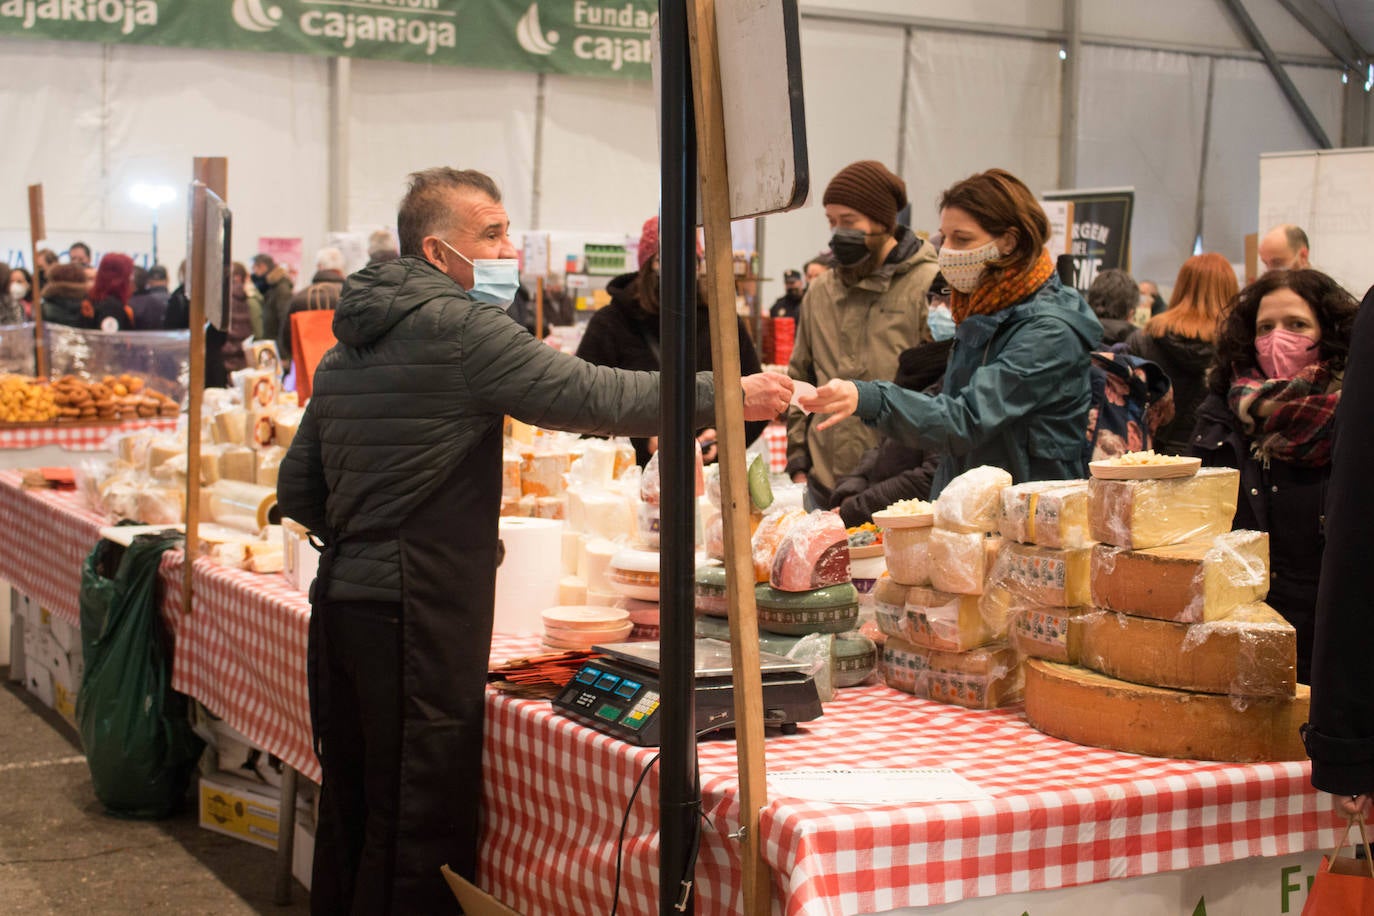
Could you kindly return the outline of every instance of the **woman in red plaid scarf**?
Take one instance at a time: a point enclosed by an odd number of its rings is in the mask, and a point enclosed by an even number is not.
[[[1315,601],[1324,545],[1323,500],[1330,467],[1333,425],[1357,302],[1327,274],[1309,270],[1271,271],[1241,291],[1219,325],[1216,356],[1208,376],[1209,394],[1199,409],[1190,449],[1209,466],[1231,466],[1241,470],[1240,497],[1233,528],[1268,531],[1270,538],[1271,587],[1267,601],[1297,629],[1298,681],[1309,684]]]

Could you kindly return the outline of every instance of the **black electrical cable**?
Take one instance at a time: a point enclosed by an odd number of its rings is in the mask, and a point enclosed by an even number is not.
[[[661,757],[661,752],[655,754],[645,765],[637,779],[627,803],[620,828],[616,851],[616,865],[613,889],[613,904],[610,916],[616,916],[618,908],[618,896],[622,873],[623,846],[629,818],[634,802],[645,779],[653,766]],[[700,849],[701,831],[700,822],[706,819],[705,813],[699,810],[691,846],[684,873],[680,880],[680,886],[690,886],[693,882],[689,879],[694,872]],[[715,725],[696,734],[698,739],[706,735],[734,725],[730,722]],[[696,803],[700,809],[700,769],[698,764],[696,768]]]

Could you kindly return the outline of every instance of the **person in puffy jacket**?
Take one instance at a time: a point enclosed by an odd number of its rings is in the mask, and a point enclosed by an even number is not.
[[[1085,431],[1091,399],[1090,354],[1102,338],[1102,327],[1081,295],[1061,284],[1045,245],[1049,230],[1049,219],[1025,184],[1005,170],[992,169],[954,184],[941,197],[939,271],[950,286],[956,340],[939,396],[910,391],[890,382],[834,380],[800,401],[802,408],[830,415],[818,425],[822,431],[853,415],[898,441],[940,452],[940,463],[930,489],[934,499],[953,477],[983,464],[1008,470],[1015,482],[1078,478],[1086,475]]]
[[[88,288],[85,277],[85,269],[78,265],[66,264],[54,264],[48,270],[48,279],[41,291],[41,304],[43,320],[48,323],[75,327],[80,325],[82,319],[81,310]]]
[[[110,332],[134,330],[135,325],[134,313],[129,303],[134,288],[133,279],[134,263],[128,255],[111,252],[101,258],[89,295],[82,301],[80,327]]]

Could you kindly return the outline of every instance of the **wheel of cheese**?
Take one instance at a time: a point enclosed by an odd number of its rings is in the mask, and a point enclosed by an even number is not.
[[[1196,693],[1132,684],[1085,669],[1030,658],[1026,663],[1025,709],[1029,723],[1044,733],[1079,744],[1159,757],[1236,762],[1303,760],[1307,756],[1297,729],[1308,719],[1310,689],[1300,684],[1295,697],[1252,697],[1241,703],[1226,695]]]
[[[855,629],[858,621],[858,592],[851,583],[846,583],[804,592],[783,591],[760,583],[755,591],[759,626],[763,629],[786,635],[803,635],[811,633],[836,633]]]
[[[622,595],[648,601],[657,601],[659,597],[660,574],[659,569],[660,556],[656,551],[633,549],[625,549],[612,556],[605,575],[606,581],[610,588]]]
[[[709,564],[698,567],[695,572],[694,599],[695,611],[698,617],[704,615],[724,618],[728,616],[728,600],[726,590],[726,572],[723,566],[718,564]]]
[[[878,666],[878,647],[873,640],[857,632],[834,635],[831,648],[831,666],[832,682],[836,688],[854,686],[865,682]],[[786,657],[803,637],[783,635],[760,630],[758,640],[760,650]],[[727,620],[713,617],[697,617],[695,634],[700,638],[709,638],[729,642],[731,637]]]

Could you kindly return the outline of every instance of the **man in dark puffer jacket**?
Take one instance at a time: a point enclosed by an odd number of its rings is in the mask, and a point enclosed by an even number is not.
[[[441,168],[414,174],[397,216],[402,257],[370,266],[348,278],[336,311],[334,329],[338,342],[316,369],[313,397],[279,475],[279,506],[326,545],[312,594],[310,681],[312,717],[324,777],[313,874],[313,913],[440,913],[458,910],[438,870],[445,863],[470,880],[476,878],[485,676],[490,646],[498,540],[503,414],[547,428],[611,435],[655,435],[660,427],[658,374],[597,367],[547,347],[509,318],[503,310],[519,278],[486,260],[515,257],[498,189],[486,174]],[[744,379],[745,418],[768,419],[786,408],[792,385],[783,375],[761,374]],[[712,424],[712,378],[697,376],[697,426]]]

